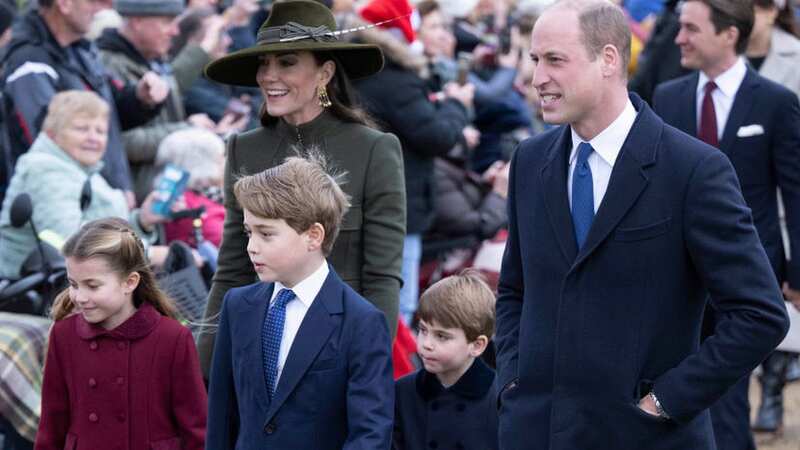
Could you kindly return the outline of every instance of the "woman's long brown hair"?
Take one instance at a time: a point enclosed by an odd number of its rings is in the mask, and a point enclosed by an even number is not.
[[[328,94],[332,105],[328,109],[333,115],[344,122],[360,124],[373,128],[377,128],[375,122],[365,110],[359,106],[355,99],[354,90],[347,75],[343,69],[343,65],[339,61],[332,52],[321,52],[311,51],[318,66],[320,66],[329,60],[334,62],[336,66],[335,72],[327,86]],[[266,107],[266,98],[260,109],[260,121],[263,126],[267,127],[277,122],[278,118],[268,114]]]
[[[107,218],[86,223],[81,229],[67,240],[62,250],[63,255],[82,261],[92,258],[101,258],[109,265],[110,269],[123,278],[134,272],[140,275],[139,283],[133,293],[133,303],[136,308],[145,303],[149,303],[164,316],[175,318],[176,312],[173,302],[158,286],[154,275],[147,260],[143,243],[126,221],[118,218]],[[69,295],[69,288],[65,288],[56,298],[51,311],[52,318],[57,321],[69,316],[76,308]]]

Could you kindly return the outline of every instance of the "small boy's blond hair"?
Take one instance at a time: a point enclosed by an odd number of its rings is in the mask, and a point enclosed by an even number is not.
[[[468,342],[474,342],[481,334],[490,339],[494,331],[495,321],[495,295],[477,270],[467,269],[458,274],[446,277],[429,287],[422,295],[419,301],[418,315],[419,319],[429,324],[435,323],[440,326],[447,328],[458,328],[463,330]]]
[[[282,164],[253,175],[243,177],[234,184],[234,193],[239,205],[256,216],[267,219],[282,219],[297,233],[304,233],[315,223],[319,223],[323,226],[325,234],[321,249],[325,256],[329,255],[339,231],[341,222],[350,205],[348,197],[342,190],[334,177],[329,174],[326,161],[320,154],[313,152],[303,156],[288,157]]]

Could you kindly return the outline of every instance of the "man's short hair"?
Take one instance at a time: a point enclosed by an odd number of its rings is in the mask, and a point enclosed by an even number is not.
[[[619,52],[622,63],[620,68],[622,77],[626,78],[631,56],[631,33],[627,18],[620,7],[606,0],[563,0],[551,6],[551,8],[563,8],[577,11],[583,44],[592,60],[601,55],[603,48],[607,45],[613,45]]]
[[[495,320],[495,295],[477,271],[468,269],[459,274],[446,277],[429,287],[419,299],[418,318],[428,323],[447,328],[457,328],[463,330],[468,342],[474,342],[481,334],[490,338],[494,332]]]
[[[322,247],[323,254],[327,256],[331,251],[343,218],[350,205],[348,197],[341,189],[336,179],[329,173],[327,164],[323,156],[316,152],[310,152],[306,155],[289,157],[280,165],[253,175],[243,177],[234,184],[234,193],[239,205],[256,216],[267,219],[282,219],[297,233],[304,233],[315,223],[320,223],[325,231]]]
[[[68,90],[57,93],[53,96],[48,106],[47,113],[42,125],[42,131],[54,134],[68,125],[75,117],[108,117],[110,110],[108,103],[101,97],[97,94],[91,91],[77,90]]]
[[[685,0],[688,1],[698,1],[708,6],[710,10],[710,19],[717,34],[730,27],[738,28],[739,34],[735,48],[736,54],[743,54],[747,49],[749,38],[753,28],[755,19],[753,1],[751,0]]]

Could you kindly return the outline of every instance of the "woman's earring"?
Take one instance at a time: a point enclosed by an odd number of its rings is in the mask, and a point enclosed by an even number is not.
[[[327,90],[325,86],[318,86],[317,91],[318,100],[321,107],[326,108],[330,107],[332,104],[328,95]]]

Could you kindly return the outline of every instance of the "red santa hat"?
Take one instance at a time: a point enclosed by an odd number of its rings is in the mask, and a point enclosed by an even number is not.
[[[412,15],[413,9],[407,0],[371,0],[360,12],[361,16],[366,20],[375,24],[385,21],[390,21],[380,25],[381,28],[392,29],[398,29],[402,34],[408,43],[413,43],[416,39],[414,28],[412,25]]]

